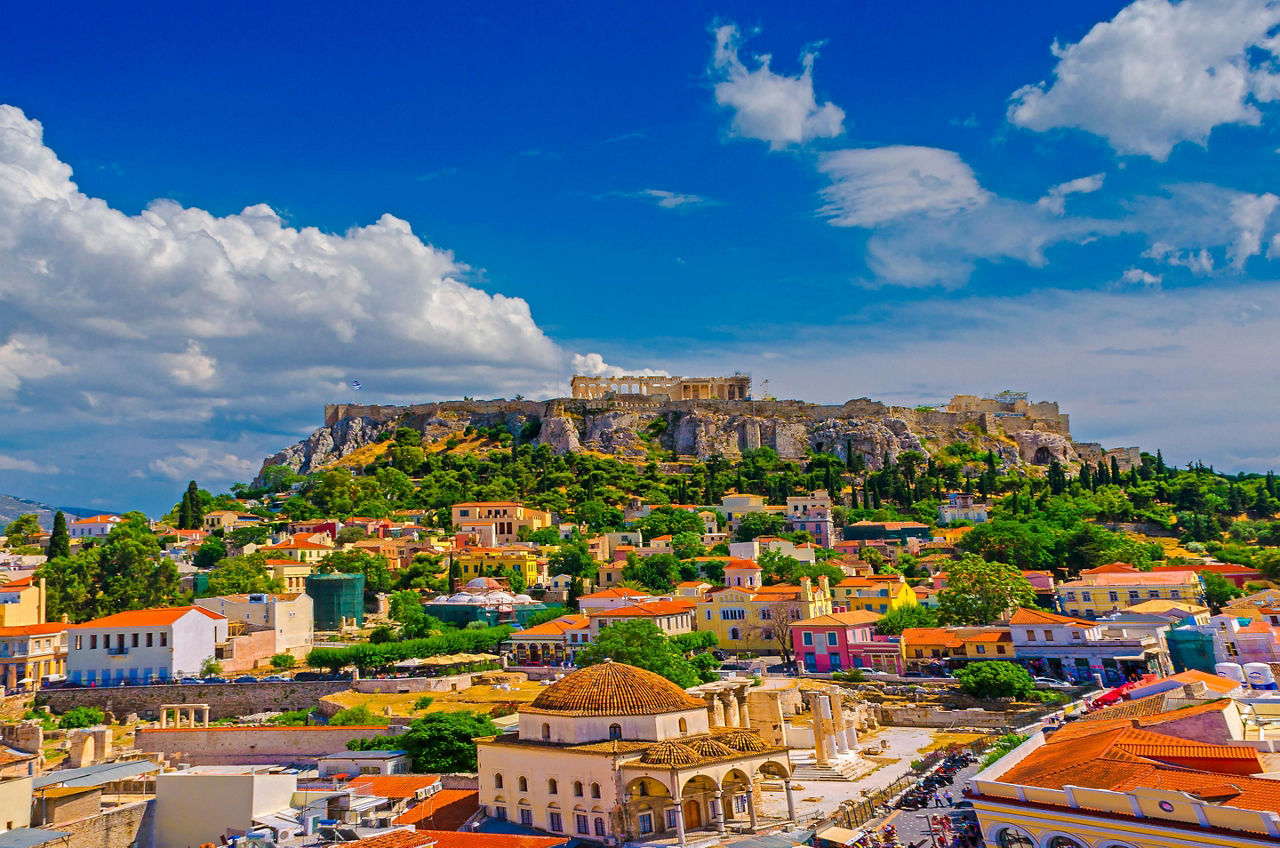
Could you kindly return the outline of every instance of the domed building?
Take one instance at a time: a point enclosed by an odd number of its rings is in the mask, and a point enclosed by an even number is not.
[[[529,705],[519,708],[517,730],[477,740],[480,801],[490,816],[547,832],[608,844],[674,838],[680,846],[716,839],[728,829],[754,831],[760,822],[757,813],[759,781],[766,778],[784,781],[789,814],[794,819],[788,748],[768,745],[751,728],[712,726],[706,700],[693,696],[654,672],[619,663],[605,662],[575,671],[544,689]]]

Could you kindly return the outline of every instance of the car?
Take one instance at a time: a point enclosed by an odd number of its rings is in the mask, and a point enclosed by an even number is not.
[[[715,659],[722,662],[727,658],[727,654],[722,650],[713,650],[712,654]]]
[[[924,678],[928,676],[924,673],[919,671],[908,671],[901,675],[904,678]]]
[[[1071,688],[1072,684],[1055,678],[1044,676],[1038,676],[1033,678],[1033,682],[1038,686],[1043,686],[1051,688]]]
[[[327,680],[329,676],[321,672],[307,671],[297,673],[293,679],[298,682],[309,682]]]
[[[205,682],[199,678],[187,677],[179,680],[178,683],[186,685],[191,685],[200,684]]]
[[[220,677],[208,677],[202,679],[201,682],[209,684],[221,684],[230,682],[226,678]]]
[[[263,678],[262,677],[262,682],[285,682],[291,679],[287,676],[283,675],[269,675]]]
[[[235,678],[233,682],[238,683],[254,683],[259,682],[257,678],[251,675],[243,675]]]

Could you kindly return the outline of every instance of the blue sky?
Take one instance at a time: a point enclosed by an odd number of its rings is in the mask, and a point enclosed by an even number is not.
[[[907,404],[1012,387],[1063,404],[1078,438],[1154,449],[1235,470],[1276,466],[1275,257],[1279,258],[1276,5],[1260,0],[1143,0],[1133,3],[900,3],[604,5],[384,4],[357,10],[327,3],[191,8],[135,4],[124,10],[48,4],[9,11],[14,40],[0,56],[0,400],[0,491],[78,505],[163,509],[191,476],[215,487],[252,476],[262,457],[318,425],[323,402],[349,399],[356,378],[365,402],[555,394],[575,370],[648,369],[696,375],[746,370],[777,395],[834,403],[862,395]]]

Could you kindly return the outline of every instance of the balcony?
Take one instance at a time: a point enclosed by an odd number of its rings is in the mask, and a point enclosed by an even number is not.
[[[129,652],[129,648],[124,646],[119,646],[115,647],[108,647],[107,652],[108,656],[126,656]]]

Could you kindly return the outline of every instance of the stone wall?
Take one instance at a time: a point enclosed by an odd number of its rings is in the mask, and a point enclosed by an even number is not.
[[[135,734],[135,746],[138,750],[163,754],[169,762],[197,765],[310,763],[321,757],[346,750],[347,743],[354,739],[395,735],[403,731],[403,726],[320,726],[274,727],[269,726],[190,728],[141,728]]]
[[[42,690],[37,701],[46,704],[57,715],[77,706],[93,706],[111,712],[118,718],[132,712],[145,719],[158,719],[160,704],[200,703],[210,705],[210,719],[230,718],[268,711],[284,711],[315,707],[321,697],[351,688],[351,680],[330,681],[205,684],[168,684],[144,686]]]
[[[445,692],[462,690],[473,686],[473,674],[460,674],[456,675],[433,677],[382,679],[371,678],[356,681],[348,687],[362,693],[371,694],[387,694],[417,692]]]
[[[145,848],[151,848],[154,811],[154,800],[146,800],[108,809],[94,815],[68,821],[61,821],[45,829],[69,833],[68,837],[48,843],[59,848]]]
[[[975,708],[954,710],[941,709],[935,705],[903,706],[876,705],[874,709],[879,723],[886,726],[962,728],[1001,729],[1017,727],[1026,724],[1035,717],[1033,711],[992,711]]]

